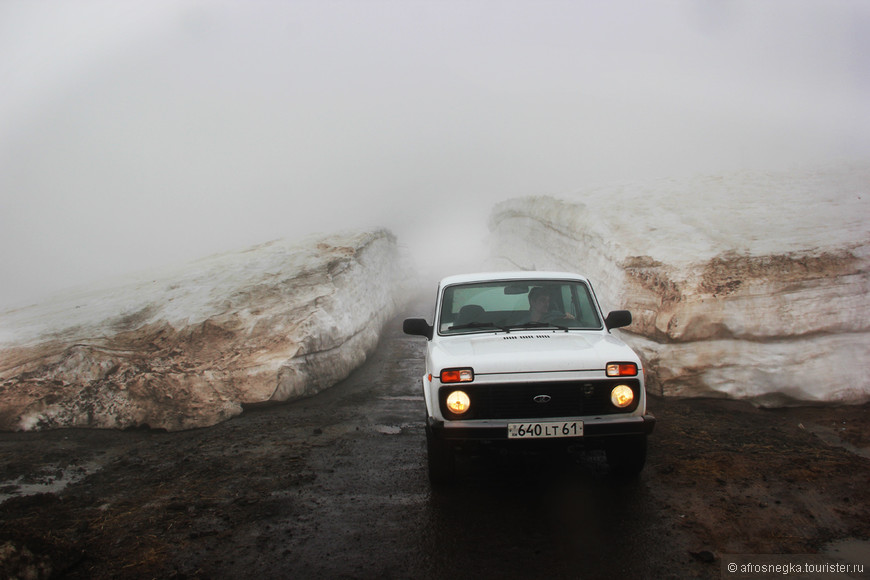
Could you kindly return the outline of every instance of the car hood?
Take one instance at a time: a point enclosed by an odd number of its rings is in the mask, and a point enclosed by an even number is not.
[[[436,373],[445,368],[472,367],[476,374],[496,374],[526,372],[545,372],[603,370],[606,363],[620,361],[640,363],[637,357],[628,346],[612,335],[603,333],[557,332],[514,332],[507,334],[475,334],[442,338],[432,345],[431,353],[432,367]]]

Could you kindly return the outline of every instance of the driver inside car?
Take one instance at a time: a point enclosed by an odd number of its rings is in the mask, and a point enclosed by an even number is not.
[[[572,320],[576,317],[569,313],[564,313],[550,309],[551,297],[549,293],[542,287],[533,287],[529,293],[529,298],[530,308],[527,322],[544,322],[548,323],[557,320]]]

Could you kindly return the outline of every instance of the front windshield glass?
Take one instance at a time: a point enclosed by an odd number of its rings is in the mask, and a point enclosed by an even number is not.
[[[602,329],[602,324],[588,285],[580,281],[540,280],[531,279],[498,281],[447,286],[444,291],[439,320],[439,333],[448,334],[502,330],[506,331],[527,328],[590,329]]]

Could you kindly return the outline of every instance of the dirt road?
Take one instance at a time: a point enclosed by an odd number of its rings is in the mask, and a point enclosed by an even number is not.
[[[658,420],[646,469],[635,482],[613,479],[599,455],[572,462],[548,456],[488,457],[462,464],[460,481],[450,489],[433,491],[426,478],[422,403],[416,381],[422,370],[423,340],[402,335],[398,319],[387,330],[376,355],[348,380],[313,398],[282,406],[249,410],[240,417],[208,429],[180,432],[75,430],[0,434],[0,553],[0,577],[85,578],[671,578],[720,578],[728,554],[811,554],[842,549],[841,559],[864,557],[870,533],[870,406],[760,410],[744,403],[719,400],[652,400],[650,406]]]

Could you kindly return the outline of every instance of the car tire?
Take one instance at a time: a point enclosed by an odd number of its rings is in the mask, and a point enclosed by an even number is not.
[[[647,436],[642,436],[627,438],[623,438],[610,442],[605,448],[606,455],[608,463],[612,472],[617,475],[630,477],[638,475],[645,465],[647,453]]]
[[[455,457],[454,450],[444,441],[435,436],[431,429],[426,427],[427,446],[428,474],[430,482],[435,485],[446,485],[453,481],[455,477]]]

